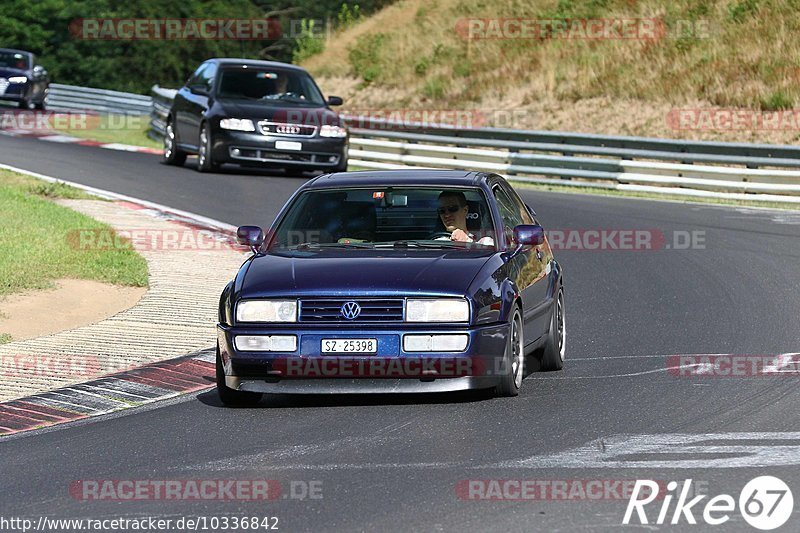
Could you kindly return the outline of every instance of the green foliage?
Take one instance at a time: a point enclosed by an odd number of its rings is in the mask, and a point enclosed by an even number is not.
[[[729,16],[732,21],[739,23],[743,22],[758,11],[759,5],[759,0],[740,0],[729,6]]]
[[[343,3],[337,15],[337,20],[338,24],[337,29],[343,30],[359,22],[363,17],[359,4],[354,4],[351,9],[346,3]]]
[[[359,37],[354,46],[348,50],[348,55],[349,61],[356,75],[362,78],[364,82],[370,83],[378,79],[382,71],[382,67],[381,63],[383,50],[388,39],[388,35],[381,33],[366,34]]]
[[[793,100],[781,91],[775,91],[766,98],[761,101],[761,106],[762,110],[771,111],[785,109],[791,109],[793,105]]]
[[[175,88],[183,83],[199,63],[211,57],[240,57],[270,59],[289,62],[293,60],[296,52],[301,56],[307,56],[323,43],[309,40],[303,33],[299,39],[289,31],[265,40],[216,40],[194,39],[148,40],[87,39],[80,37],[82,20],[95,19],[258,19],[279,12],[280,27],[289,30],[300,18],[324,21],[338,17],[350,24],[386,5],[392,0],[362,0],[351,8],[338,0],[186,0],[176,3],[171,0],[138,0],[134,2],[121,2],[115,0],[4,0],[0,2],[0,46],[24,49],[36,53],[54,82],[142,93],[148,93],[153,84]]]
[[[440,99],[444,97],[447,84],[445,80],[440,77],[436,77],[428,80],[425,84],[422,91],[424,95],[432,99]]]
[[[321,53],[324,49],[324,41],[321,35],[316,34],[314,28],[316,22],[312,19],[303,19],[301,22],[301,32],[295,39],[295,45],[293,53],[293,63],[299,63],[316,54]]]

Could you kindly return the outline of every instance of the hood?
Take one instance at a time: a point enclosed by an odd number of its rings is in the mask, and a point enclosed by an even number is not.
[[[0,67],[0,77],[4,78],[8,78],[14,76],[19,76],[23,75],[28,76],[27,71],[22,69],[18,69],[6,67]]]
[[[280,122],[318,126],[323,124],[334,125],[340,125],[340,120],[338,114],[324,106],[310,107],[290,106],[244,100],[217,100],[223,114],[236,118],[248,118],[256,120],[269,120]]]
[[[330,250],[283,253],[273,252],[253,259],[245,276],[241,294],[245,298],[294,295],[301,296],[340,296],[354,294],[369,296],[401,295],[434,295],[441,294],[466,295],[471,282],[482,267],[495,252],[490,251],[438,250],[392,251],[362,250]]]

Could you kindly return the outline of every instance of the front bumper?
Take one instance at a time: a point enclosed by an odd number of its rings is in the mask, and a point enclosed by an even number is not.
[[[507,323],[479,327],[454,329],[376,326],[369,329],[345,329],[341,327],[283,327],[255,328],[218,326],[218,342],[227,386],[235,390],[269,393],[349,393],[444,392],[495,387],[502,373],[509,327]],[[403,334],[455,334],[467,334],[469,338],[465,352],[405,352],[402,347]],[[235,349],[233,339],[237,335],[298,335],[298,349],[294,352],[243,352]],[[321,341],[327,339],[377,338],[377,353],[371,355],[321,354]]]
[[[0,78],[0,100],[15,101],[20,101],[26,98],[28,91],[28,83],[9,83],[5,78]]]
[[[294,136],[275,136],[218,129],[213,135],[212,154],[213,160],[220,163],[231,163],[254,166],[291,166],[326,170],[337,168],[342,160],[347,158],[348,138],[333,138]],[[281,143],[300,144],[300,150],[292,150],[280,147]]]

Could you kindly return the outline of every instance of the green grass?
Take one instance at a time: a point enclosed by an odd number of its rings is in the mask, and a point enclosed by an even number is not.
[[[147,133],[150,118],[146,116],[101,115],[97,116],[82,117],[71,124],[66,120],[53,123],[59,132],[67,135],[94,140],[106,143],[118,143],[153,148],[162,148],[162,143],[148,138]]]
[[[13,341],[12,337],[8,334],[4,333],[0,333],[0,344],[4,344]]]
[[[73,237],[79,229],[113,231],[109,226],[77,212],[52,202],[52,198],[86,198],[85,193],[62,184],[51,186],[40,181],[0,169],[0,212],[3,216],[0,233],[0,297],[25,290],[51,288],[53,280],[64,278],[87,279],[127,286],[147,286],[148,274],[146,261],[132,249],[78,249]]]

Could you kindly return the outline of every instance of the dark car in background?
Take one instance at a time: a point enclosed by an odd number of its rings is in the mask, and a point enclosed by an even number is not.
[[[45,109],[46,101],[50,82],[48,73],[42,66],[37,64],[37,58],[33,53],[20,50],[0,48],[0,100],[12,101],[17,103],[21,109]]]
[[[198,154],[198,171],[205,172],[212,171],[227,163],[264,168],[281,168],[292,174],[312,170],[341,171],[347,168],[348,134],[338,115],[329,107],[343,104],[341,98],[332,95],[326,99],[308,72],[299,67],[283,63],[242,59],[226,59],[216,58],[204,62],[177,93],[167,119],[163,159],[167,164],[182,165],[189,154]]]
[[[338,173],[320,176],[303,185],[280,212],[266,239],[261,227],[243,226],[236,232],[240,242],[255,251],[224,290],[220,298],[217,346],[217,388],[223,404],[238,405],[259,402],[263,393],[443,392],[472,389],[492,389],[500,396],[517,396],[529,357],[538,357],[541,370],[561,370],[565,355],[564,299],[562,273],[534,212],[526,206],[506,180],[495,174],[449,170],[399,170]]]

